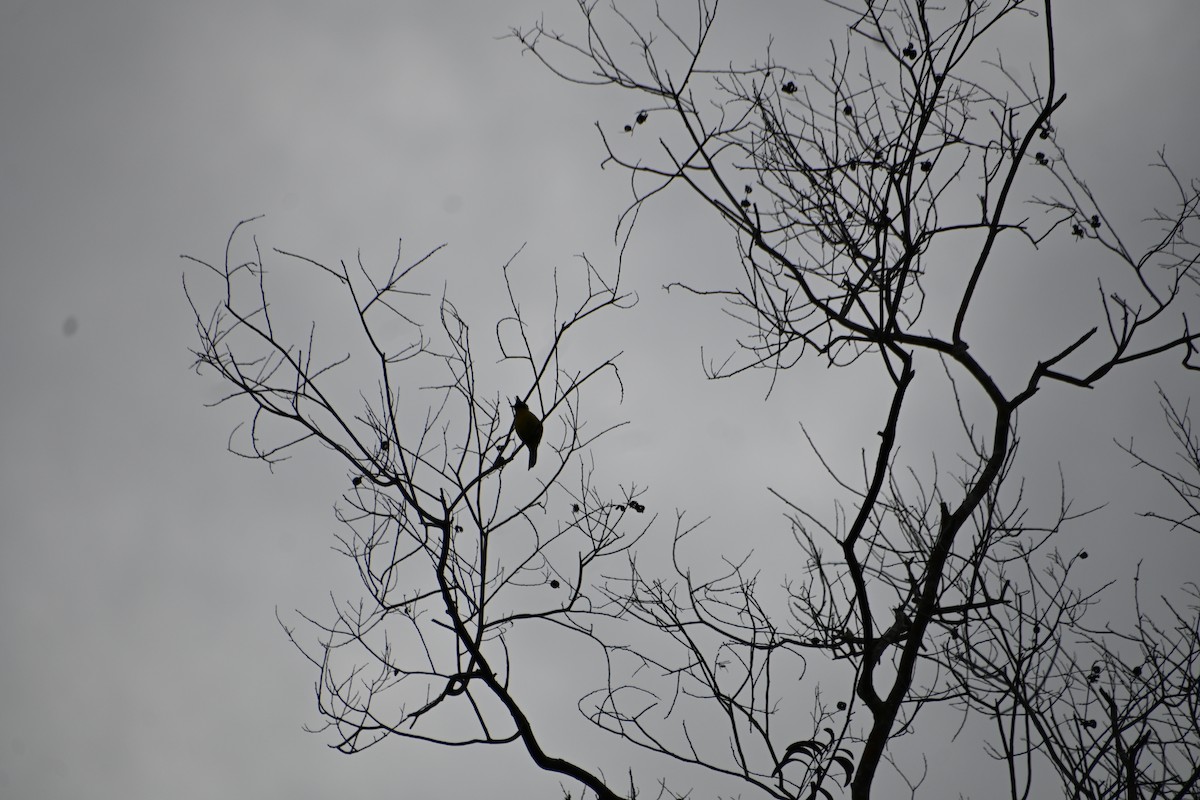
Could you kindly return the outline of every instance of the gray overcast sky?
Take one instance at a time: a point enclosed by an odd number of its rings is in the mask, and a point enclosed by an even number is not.
[[[574,22],[567,0],[497,3],[0,0],[0,798],[455,797],[485,789],[494,797],[555,796],[557,782],[510,766],[524,756],[514,750],[454,752],[389,743],[354,758],[339,756],[300,726],[315,723],[309,666],[284,642],[274,608],[321,611],[331,589],[354,590],[346,564],[329,550],[342,468],[315,448],[272,474],[224,452],[237,409],[204,410],[221,387],[188,371],[194,334],[180,284],[181,252],[216,261],[236,220],[265,212],[255,230],[263,242],[331,262],[355,256],[384,267],[402,235],[410,255],[448,241],[432,280],[475,314],[492,309],[501,264],[526,242],[516,270],[531,292],[580,252],[611,265],[613,223],[627,196],[624,175],[602,170],[593,121],[616,126],[637,111],[628,98],[566,86],[498,36],[539,16]],[[634,420],[603,451],[629,460],[620,479],[652,484],[655,507],[721,520],[755,509],[776,523],[764,489],[773,479],[802,494],[780,466],[799,445],[795,419],[810,421],[839,390],[834,383],[783,387],[765,407],[764,420],[785,419],[787,436],[737,430],[726,409],[763,397],[764,379],[705,385],[699,372],[699,345],[726,352],[733,329],[709,306],[660,291],[667,280],[721,273],[734,255],[724,230],[680,194],[648,213],[626,256],[626,277],[643,302],[628,318],[605,330],[602,346],[625,351],[626,404],[612,414]],[[1071,98],[1058,125],[1076,165],[1130,223],[1170,190],[1143,168],[1163,143],[1184,176],[1200,175],[1197,151],[1200,5],[1189,0],[1138,3],[1074,0],[1059,7],[1062,83]],[[1039,412],[1069,444],[1043,440],[1041,454],[1076,469],[1082,506],[1104,501],[1104,458],[1129,475],[1110,437],[1133,432],[1163,442],[1147,372],[1130,371],[1081,418],[1067,395],[1048,397]],[[776,58],[798,67],[813,63],[804,50],[841,34],[818,3],[725,2],[719,26],[731,59],[751,59],[774,31]],[[722,469],[678,475],[677,463],[699,464],[720,457]],[[834,418],[821,424],[827,445],[854,421]],[[1113,531],[1132,520],[1133,508],[1108,521]],[[1134,553],[1145,544],[1116,540],[1110,546]],[[497,793],[498,770],[514,782]]]

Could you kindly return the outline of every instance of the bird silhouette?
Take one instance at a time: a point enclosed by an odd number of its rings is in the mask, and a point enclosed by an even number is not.
[[[529,452],[528,468],[531,469],[535,466],[537,458],[537,449],[542,437],[543,429],[542,423],[538,418],[528,407],[525,402],[518,398],[513,404],[514,418],[514,429],[519,439]]]
[[[876,641],[873,657],[874,663],[878,664],[885,649],[889,646],[897,644],[906,638],[911,624],[909,617],[905,614],[901,607],[896,607],[894,611],[894,622]]]

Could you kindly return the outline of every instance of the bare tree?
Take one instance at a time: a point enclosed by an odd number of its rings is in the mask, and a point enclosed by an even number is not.
[[[470,328],[451,301],[411,289],[415,274],[440,247],[405,265],[400,254],[382,279],[360,261],[333,267],[276,248],[269,255],[288,277],[299,267],[341,290],[359,332],[347,340],[352,353],[323,360],[319,353],[339,337],[318,337],[315,321],[302,338],[293,336],[267,297],[278,291],[256,237],[245,243],[247,220],[235,227],[220,265],[188,257],[216,276],[220,295],[212,312],[203,312],[185,278],[199,339],[195,367],[215,371],[232,390],[218,402],[247,401],[253,412],[248,425],[231,435],[231,452],[274,465],[307,441],[316,441],[342,459],[350,473],[350,489],[335,511],[346,532],[338,537],[340,553],[353,561],[365,592],[363,600],[335,600],[329,619],[305,616],[318,633],[314,644],[281,621],[293,642],[318,670],[317,703],[340,752],[359,752],[390,736],[452,744],[522,742],[538,767],[573,778],[604,796],[615,797],[594,773],[549,754],[509,687],[511,665],[505,637],[515,628],[548,623],[588,635],[577,619],[592,603],[587,582],[599,563],[625,552],[646,530],[634,488],[615,501],[599,493],[581,459],[605,430],[587,433],[579,409],[586,391],[606,375],[620,386],[616,355],[579,369],[563,358],[563,344],[583,331],[594,316],[625,308],[632,299],[587,259],[555,305],[546,335],[531,336],[505,268],[509,313],[494,322],[495,349],[510,381],[523,380],[529,388],[520,399],[560,428],[547,425],[541,465],[557,460],[535,482],[504,480],[519,447],[505,399],[479,374]],[[538,511],[564,494],[573,510],[571,518],[547,530]],[[365,355],[376,386],[371,392],[345,396]],[[568,468],[578,471],[578,488],[572,492]],[[535,350],[533,340],[551,342],[544,351]]]
[[[1018,417],[1048,384],[1088,390],[1125,365],[1174,355],[1191,369],[1197,340],[1183,311],[1194,298],[1200,189],[1158,162],[1179,196],[1172,211],[1154,212],[1155,239],[1139,252],[1071,167],[1053,124],[1066,99],[1058,83],[1052,2],[954,2],[935,9],[920,0],[831,5],[847,13],[847,37],[821,69],[796,70],[775,61],[716,69],[706,49],[718,4],[700,0],[683,19],[640,4],[603,6],[580,0],[578,35],[557,33],[543,24],[512,32],[524,49],[566,80],[628,90],[637,104],[618,135],[597,124],[609,163],[629,171],[634,195],[617,228],[626,240],[645,202],[683,185],[732,230],[742,266],[725,287],[678,287],[724,300],[751,328],[744,359],[712,367],[713,378],[765,367],[781,382],[803,357],[874,371],[888,391],[860,477],[842,475],[812,446],[851,504],[809,509],[777,491],[797,546],[783,610],[763,595],[754,564],[731,556],[725,573],[700,578],[683,557],[681,544],[700,531],[678,519],[672,567],[645,566],[634,547],[649,528],[636,488],[605,493],[584,457],[600,432],[589,435],[579,406],[616,367],[615,358],[581,366],[565,363],[562,346],[595,316],[627,305],[617,281],[584,260],[581,299],[554,312],[545,353],[536,350],[514,293],[493,337],[502,362],[521,366],[528,388],[520,398],[549,423],[543,443],[557,458],[535,487],[504,480],[517,446],[505,398],[480,378],[467,324],[450,302],[409,293],[410,276],[432,253],[377,280],[362,264],[333,268],[281,250],[271,255],[334,281],[349,296],[377,387],[352,410],[325,385],[349,357],[320,362],[313,327],[299,349],[273,320],[262,252],[236,260],[237,229],[223,264],[210,265],[221,294],[212,313],[195,301],[198,367],[214,369],[254,411],[240,453],[271,463],[305,440],[316,440],[345,460],[354,484],[338,511],[347,531],[340,541],[367,591],[364,603],[336,603],[314,646],[286,629],[319,672],[318,703],[341,750],[352,753],[392,736],[455,744],[522,742],[537,767],[571,778],[602,799],[639,795],[631,769],[628,790],[547,746],[525,702],[510,691],[513,630],[549,623],[599,650],[608,680],[585,694],[580,707],[595,726],[662,758],[658,795],[686,797],[685,777],[664,777],[670,763],[739,780],[747,792],[778,798],[891,795],[898,779],[916,796],[924,776],[897,759],[902,737],[920,730],[923,749],[941,746],[967,725],[984,736],[1016,799],[1043,796],[1052,773],[1065,797],[1193,797],[1200,777],[1200,598],[1194,585],[1148,609],[1135,582],[1132,624],[1096,624],[1089,615],[1107,587],[1083,588],[1075,573],[1088,552],[1065,555],[1055,546],[1064,528],[1087,519],[1063,496],[1056,514],[1034,523],[1017,469]],[[988,303],[981,287],[1014,251],[1031,261],[1062,241],[1092,250],[1096,273],[1081,278],[1081,292],[1101,284],[1095,321],[1029,355],[1019,379],[999,379],[986,343],[968,341]],[[961,423],[959,459],[952,470],[901,459],[898,446],[921,366],[921,380],[951,395]],[[1188,416],[1163,400],[1189,469],[1156,468],[1194,511],[1200,463]],[[1008,25],[1039,41],[1039,63],[1013,69],[987,45],[989,34]],[[411,386],[426,361],[442,370],[429,403]],[[403,348],[384,347],[380,326],[404,326],[412,333]],[[534,515],[553,496],[571,509],[561,522]],[[419,323],[414,308],[436,305],[437,325]]]
[[[827,793],[841,775],[855,798],[868,798],[896,737],[912,731],[931,705],[947,704],[997,723],[991,751],[1006,763],[1012,797],[1029,797],[1038,765],[1049,762],[1072,797],[1189,796],[1196,784],[1196,608],[1168,607],[1170,622],[1160,627],[1138,607],[1134,630],[1092,629],[1086,615],[1097,594],[1073,587],[1070,559],[1052,549],[1056,531],[1079,518],[1064,499],[1056,520],[1031,527],[1012,468],[1018,444],[1016,417],[1047,384],[1092,388],[1121,366],[1173,352],[1191,369],[1196,343],[1182,305],[1194,297],[1200,191],[1158,160],[1178,194],[1175,209],[1152,215],[1159,228],[1151,245],[1136,252],[1068,161],[1053,122],[1066,97],[1058,83],[1052,2],[830,4],[847,12],[847,38],[822,68],[798,71],[775,61],[714,69],[704,50],[716,20],[717,3],[700,0],[685,20],[613,4],[578,3],[584,33],[572,38],[540,24],[512,35],[556,74],[575,83],[618,87],[635,94],[638,110],[615,136],[598,123],[608,162],[630,172],[634,197],[617,230],[627,236],[644,204],[677,183],[689,189],[734,232],[743,266],[729,288],[681,287],[725,299],[752,328],[745,361],[713,368],[713,378],[760,366],[782,372],[810,354],[838,367],[872,358],[892,387],[872,465],[860,481],[834,476],[856,498],[855,507],[831,518],[793,505],[791,522],[810,577],[791,586],[793,614],[786,624],[767,614],[742,566],[715,580],[695,583],[685,565],[677,570],[686,592],[658,589],[635,571],[613,602],[677,641],[682,654],[663,671],[687,675],[727,716],[729,751],[720,767],[690,744],[649,732],[641,705],[626,706],[615,688],[598,703],[594,721],[657,752],[738,775],[776,797]],[[1055,236],[1109,257],[1087,281],[1101,281],[1097,321],[1031,355],[1020,381],[1000,382],[983,349],[968,342],[973,320],[985,314],[981,284],[1013,251],[1032,261]],[[940,363],[958,404],[965,443],[961,469],[909,481],[915,466],[897,461],[897,438],[920,361]],[[828,734],[787,744],[769,725],[785,682],[771,679],[779,663],[818,656],[844,662],[853,675],[853,696],[814,711],[814,727]],[[1040,63],[1013,69],[985,43],[994,28],[1019,26],[1040,47]],[[712,668],[719,658],[740,666],[731,676]],[[652,119],[656,141],[637,134]]]

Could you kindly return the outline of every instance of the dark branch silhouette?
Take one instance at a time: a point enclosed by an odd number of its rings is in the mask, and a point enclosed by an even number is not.
[[[1035,512],[1018,467],[1020,416],[1039,415],[1038,393],[1050,385],[1079,399],[1134,362],[1194,368],[1197,337],[1186,315],[1196,304],[1200,188],[1158,161],[1177,196],[1173,210],[1148,215],[1155,236],[1143,250],[1073,169],[1055,124],[1068,99],[1059,81],[1052,2],[829,2],[845,14],[845,37],[820,66],[783,64],[769,48],[760,62],[738,67],[712,49],[718,3],[700,0],[691,7],[580,1],[571,33],[538,24],[511,32],[521,48],[566,82],[627,92],[629,117],[596,123],[606,167],[627,171],[634,194],[615,231],[622,253],[645,205],[682,188],[702,218],[727,224],[741,259],[718,286],[668,286],[722,302],[749,330],[731,359],[707,365],[714,379],[766,368],[777,385],[804,359],[867,374],[879,418],[854,421],[876,435],[853,476],[807,439],[838,494],[828,508],[810,508],[772,487],[795,545],[767,556],[788,574],[782,587],[765,587],[755,555],[726,550],[715,574],[688,560],[703,527],[676,516],[668,565],[637,547],[654,523],[638,488],[602,489],[584,422],[583,400],[621,388],[616,354],[594,363],[572,363],[564,344],[587,335],[592,318],[631,304],[613,276],[582,260],[575,305],[548,323],[525,317],[509,281],[506,312],[487,324],[507,384],[482,371],[469,325],[450,301],[415,291],[434,250],[378,276],[361,263],[333,267],[278,249],[269,260],[306,269],[349,300],[357,331],[351,355],[326,357],[314,324],[297,335],[277,315],[263,252],[240,223],[220,265],[197,260],[218,299],[205,304],[188,282],[199,340],[196,367],[215,371],[250,413],[230,449],[271,465],[314,442],[344,461],[350,486],[338,508],[341,552],[353,562],[366,594],[286,632],[318,671],[317,702],[337,749],[354,753],[391,737],[462,745],[520,743],[536,767],[569,778],[599,798],[640,797],[639,784],[679,799],[713,776],[751,797],[804,798],[920,796],[931,762],[915,767],[905,736],[931,754],[968,729],[1000,763],[1010,798],[1194,797],[1200,777],[1200,593],[1192,583],[1147,601],[1132,563],[1131,620],[1096,622],[1099,600],[1124,590],[1081,576],[1087,550],[1065,551],[1063,531],[1091,523],[1060,481],[1058,509]],[[601,686],[580,686],[579,710],[592,725],[657,758],[663,773],[613,778],[565,752],[511,680],[530,665],[513,643],[528,629],[552,630],[587,648],[605,671]],[[1063,246],[1081,253],[1079,295],[1100,291],[1091,320],[1018,352],[1019,369],[998,367],[1021,320],[993,335],[983,322],[997,316],[992,286],[1015,277],[1014,258],[1052,263]],[[1162,396],[1183,460],[1171,467],[1124,444],[1138,465],[1162,477],[1186,510],[1148,509],[1145,520],[1198,531],[1200,448],[1187,409]],[[959,456],[950,466],[900,446],[924,392],[941,392],[958,411],[945,433]],[[992,43],[1000,30],[1035,44],[1035,63],[1011,67]],[[505,472],[523,441],[531,471]],[[434,368],[441,382],[414,383]]]

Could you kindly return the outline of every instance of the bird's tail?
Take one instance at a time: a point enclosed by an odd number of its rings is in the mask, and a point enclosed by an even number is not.
[[[532,447],[534,448],[529,448],[529,456],[528,469],[532,469],[536,465],[537,457],[537,451],[536,447]]]

